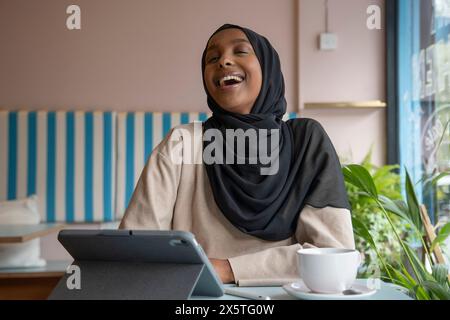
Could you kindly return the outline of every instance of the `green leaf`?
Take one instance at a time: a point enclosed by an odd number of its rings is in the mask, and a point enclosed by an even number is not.
[[[411,291],[412,291],[412,296],[414,296],[419,300],[430,300],[430,297],[426,290],[419,284],[415,281],[404,267],[402,267],[402,271],[405,276],[410,280],[410,282],[415,284]]]
[[[447,282],[448,274],[448,266],[444,264],[437,264],[432,266],[432,275],[436,282],[445,287],[448,288],[448,280]]]
[[[392,199],[401,199],[400,186],[400,177],[398,173],[394,171],[398,168],[398,165],[385,165],[376,170],[375,173],[372,174],[375,185],[379,194],[382,194]]]
[[[412,293],[414,286],[418,284],[411,278],[406,276],[401,272],[395,268],[390,265],[387,265],[388,268],[390,272],[394,279],[391,279],[395,282],[394,283],[399,285],[407,289]]]
[[[433,241],[430,250],[433,251],[437,244],[442,244],[447,238],[450,234],[450,222],[448,222],[441,228],[440,229],[436,237]]]
[[[369,172],[363,166],[355,164],[351,164],[343,167],[343,174],[346,181],[351,184],[355,186],[366,193],[374,199],[377,199],[378,195],[374,182]]]
[[[376,171],[373,176],[374,180],[382,177],[383,177],[385,180],[387,176],[392,175],[393,177],[397,177],[398,175],[392,171],[399,168],[399,166],[397,165],[385,165],[376,170]]]
[[[395,214],[407,222],[410,223],[412,222],[407,212],[406,204],[401,200],[399,200],[400,202],[396,202],[382,195],[379,195],[378,199],[383,206],[385,210]],[[400,203],[404,203],[404,206],[400,206]]]
[[[422,286],[428,290],[436,299],[443,300],[450,300],[450,290],[447,288],[436,282],[430,281],[426,281],[422,283]]]
[[[416,270],[419,284],[420,284],[425,281],[430,281],[434,280],[432,276],[428,273],[424,265],[420,259],[418,257],[415,251],[411,249],[407,244],[405,248],[408,254],[407,257],[409,262],[412,267]]]
[[[354,233],[358,236],[362,238],[368,243],[375,249],[377,249],[376,246],[375,242],[368,229],[360,220],[354,217],[352,217],[352,222]]]
[[[423,230],[423,227],[419,209],[419,205],[414,188],[413,184],[410,178],[408,171],[406,169],[406,180],[405,185],[406,189],[406,193],[408,208],[409,208],[408,213],[411,219],[418,230]]]
[[[385,210],[394,214],[399,217],[405,222],[411,225],[414,229],[418,236],[422,237],[422,231],[418,229],[416,225],[412,220],[409,214],[408,207],[406,203],[402,200],[396,200],[394,201],[380,194],[379,199],[379,200]]]
[[[404,267],[401,267],[401,270],[398,270],[389,265],[388,267],[390,271],[394,278],[394,283],[399,285],[405,288],[409,291],[410,296],[419,300],[429,300],[430,298],[426,291],[417,282],[408,272]]]

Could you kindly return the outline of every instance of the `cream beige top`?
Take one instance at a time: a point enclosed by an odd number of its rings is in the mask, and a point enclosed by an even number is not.
[[[209,257],[229,260],[236,281],[254,279],[286,279],[298,277],[296,251],[305,246],[354,248],[354,240],[350,212],[346,209],[327,207],[318,209],[310,206],[305,206],[299,216],[296,232],[292,237],[281,241],[266,241],[244,233],[235,227],[221,212],[214,200],[206,171],[202,163],[202,135],[194,130],[194,123],[175,127],[153,151],[141,175],[119,228],[127,229],[182,230],[192,232]],[[191,164],[185,162],[177,165],[175,155],[190,156]]]

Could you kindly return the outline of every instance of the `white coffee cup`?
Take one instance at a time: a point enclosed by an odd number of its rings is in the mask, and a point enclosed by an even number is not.
[[[311,291],[319,293],[339,293],[350,288],[356,279],[358,268],[361,262],[361,257],[358,251],[349,249],[331,248],[309,248],[307,249],[301,249],[297,251],[297,255],[300,275],[304,283]]]

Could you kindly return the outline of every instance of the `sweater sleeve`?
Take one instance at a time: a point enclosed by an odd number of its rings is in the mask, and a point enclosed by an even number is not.
[[[298,278],[299,274],[296,251],[302,248],[315,247],[324,247],[345,248],[354,249],[355,247],[350,213],[349,209],[328,207],[320,208],[316,208],[306,205],[299,216],[295,237],[297,243],[292,245],[276,247],[267,249],[253,253],[230,258],[228,259],[230,263],[236,282],[240,280],[259,279],[287,279]]]
[[[124,215],[120,224],[119,229],[171,230],[172,224],[173,212],[176,201],[179,182],[181,171],[181,165],[174,164],[170,156],[175,146],[170,138],[171,132],[153,151],[143,170]]]

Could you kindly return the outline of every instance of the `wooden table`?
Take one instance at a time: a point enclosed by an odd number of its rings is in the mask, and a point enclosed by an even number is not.
[[[42,267],[7,268],[0,268],[0,300],[9,299],[46,299],[65,272],[67,267],[72,262],[68,261],[47,261],[47,265]],[[44,236],[63,229],[65,225],[52,223],[32,224],[15,225],[0,225],[0,244],[21,243]]]
[[[28,268],[20,268],[0,269],[0,300],[23,299],[46,299],[66,271],[66,269],[71,263],[71,261],[47,261],[47,265],[42,267]]]
[[[0,243],[19,243],[27,241],[47,235],[51,233],[56,232],[64,228],[66,226],[62,224],[50,223],[42,223],[40,224],[0,225]]]

